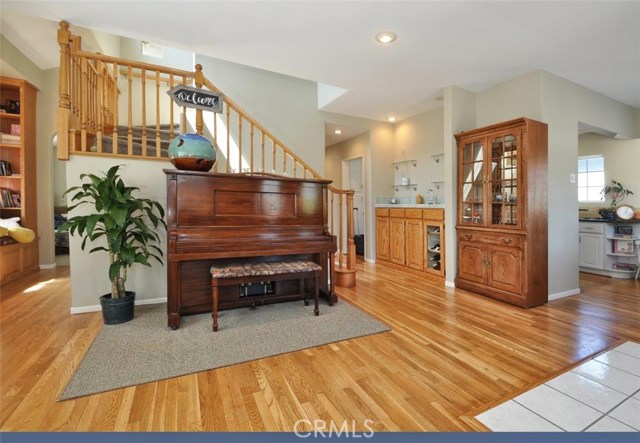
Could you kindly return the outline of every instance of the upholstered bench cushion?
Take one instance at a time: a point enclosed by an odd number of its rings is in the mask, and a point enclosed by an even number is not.
[[[246,262],[236,262],[224,265],[217,265],[211,266],[210,270],[212,278],[227,278],[253,276],[264,276],[290,273],[305,272],[320,271],[321,267],[314,262],[305,260],[291,260],[289,261],[267,262],[244,263]]]

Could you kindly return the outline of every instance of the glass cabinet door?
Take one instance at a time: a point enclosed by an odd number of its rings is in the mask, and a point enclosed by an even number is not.
[[[519,136],[514,133],[500,135],[490,140],[490,165],[491,169],[490,178],[490,188],[491,218],[488,224],[517,227],[520,223],[520,203],[519,192],[523,191],[519,188],[520,158],[518,154]]]
[[[484,224],[484,210],[483,205],[485,190],[485,162],[484,145],[481,139],[475,141],[471,141],[463,145],[460,154],[462,159],[460,199],[461,203],[460,223],[469,224]]]

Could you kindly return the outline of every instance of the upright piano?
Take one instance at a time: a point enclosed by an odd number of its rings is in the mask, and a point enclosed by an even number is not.
[[[275,261],[289,258],[311,260],[321,265],[320,293],[332,303],[337,301],[333,286],[333,255],[336,250],[336,238],[329,233],[327,221],[328,217],[327,188],[331,181],[325,180],[294,178],[269,174],[223,174],[165,169],[167,189],[168,244],[167,258],[168,266],[168,327],[179,328],[182,315],[211,312],[212,308],[210,266],[215,263],[223,264],[238,261]],[[260,298],[242,294],[243,288],[231,286],[221,288],[219,296],[219,309],[226,309],[254,305]],[[302,299],[302,289],[298,280],[277,282],[275,302]]]

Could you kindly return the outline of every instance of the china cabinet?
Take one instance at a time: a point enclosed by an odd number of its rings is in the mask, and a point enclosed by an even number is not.
[[[546,303],[548,298],[547,261],[547,125],[530,119],[522,118],[503,123],[456,134],[458,146],[458,212],[457,216],[458,268],[455,282],[458,287],[523,307],[531,307]]]

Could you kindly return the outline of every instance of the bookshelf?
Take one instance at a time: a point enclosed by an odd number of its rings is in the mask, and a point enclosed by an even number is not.
[[[0,76],[0,218],[20,217],[20,225],[31,229],[37,233],[37,182],[36,159],[36,111],[37,89],[27,81],[18,79]],[[38,267],[38,238],[34,242],[27,244],[8,244],[0,247],[0,280],[4,283]]]

